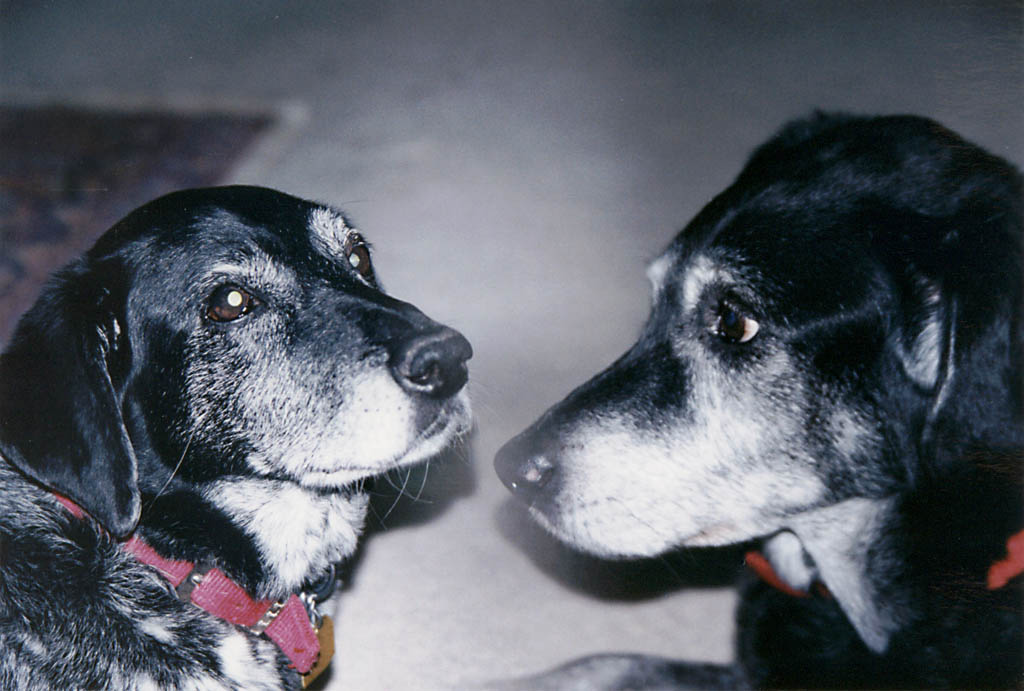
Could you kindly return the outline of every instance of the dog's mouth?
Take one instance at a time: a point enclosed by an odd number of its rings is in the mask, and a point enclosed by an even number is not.
[[[399,468],[412,466],[435,458],[472,430],[472,415],[468,396],[464,391],[440,405],[432,416],[428,418],[402,450],[382,458],[373,459],[363,463],[345,462],[342,466],[333,465],[329,467],[312,467],[303,472],[299,482],[303,485],[320,489],[358,486],[361,482]],[[366,432],[372,435],[373,429]]]
[[[387,469],[415,464],[429,459],[439,454],[450,445],[470,432],[472,425],[472,418],[468,396],[461,394],[444,404],[440,410],[415,438],[405,453],[395,459],[393,464]]]

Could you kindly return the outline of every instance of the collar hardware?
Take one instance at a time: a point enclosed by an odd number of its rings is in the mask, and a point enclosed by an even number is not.
[[[196,565],[183,580],[175,587],[175,591],[179,599],[183,602],[189,603],[193,592],[201,583],[211,568],[210,565]]]
[[[287,600],[282,599],[273,603],[256,623],[248,627],[250,631],[257,635],[262,635],[287,604]]]
[[[304,689],[311,685],[323,672],[329,665],[335,651],[335,643],[333,622],[330,616],[322,615],[320,624],[316,628],[320,649],[319,657],[313,666],[307,673],[302,675],[302,685]]]

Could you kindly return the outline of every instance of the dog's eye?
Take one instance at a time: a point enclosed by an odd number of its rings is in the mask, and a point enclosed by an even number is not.
[[[210,298],[207,310],[207,315],[211,320],[219,322],[226,322],[235,320],[248,313],[258,304],[258,300],[246,291],[236,286],[230,285],[225,285],[216,289]]]
[[[715,334],[728,341],[735,343],[747,343],[758,333],[759,325],[756,321],[741,314],[736,310],[724,304],[719,310],[714,329]]]
[[[372,280],[373,274],[373,269],[371,261],[369,246],[360,235],[353,233],[350,237],[346,244],[346,248],[347,260],[350,266],[366,280]]]

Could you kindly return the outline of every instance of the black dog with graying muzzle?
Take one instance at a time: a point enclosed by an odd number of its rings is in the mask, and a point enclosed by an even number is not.
[[[366,479],[428,460],[470,429],[466,363],[472,352],[466,338],[380,290],[365,239],[339,211],[274,191],[250,186],[176,192],[141,207],[109,230],[86,255],[59,272],[21,322],[0,360],[0,689],[154,688],[280,689],[296,687],[326,666],[333,643],[328,621],[317,613],[314,582],[331,579],[333,564],[354,553],[367,509]]]
[[[682,547],[758,543],[749,560],[766,578],[748,585],[739,611],[738,665],[721,667],[626,655],[592,657],[502,688],[557,689],[635,689],[769,687],[1015,687],[1022,682],[1022,578],[1024,551],[1022,507],[1022,182],[1017,169],[925,118],[820,116],[791,124],[755,152],[735,183],[710,202],[649,267],[654,307],[638,342],[613,365],[575,391],[497,453],[497,474],[543,526],[581,550],[610,557],[643,557]]]

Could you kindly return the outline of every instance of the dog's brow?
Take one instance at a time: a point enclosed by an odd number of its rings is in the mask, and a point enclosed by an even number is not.
[[[328,208],[320,207],[312,210],[309,215],[309,227],[311,231],[311,239],[327,257],[344,257],[348,239],[356,230],[350,227],[342,215]]]
[[[695,309],[705,287],[720,276],[720,271],[707,256],[700,255],[694,258],[686,273],[683,284],[682,295],[684,309],[688,311]]]
[[[209,272],[210,276],[219,276],[231,278],[237,280],[252,281],[262,287],[275,287],[282,288],[293,284],[297,281],[294,273],[289,269],[272,260],[267,256],[258,255],[248,261],[236,262],[221,262],[212,266]]]

